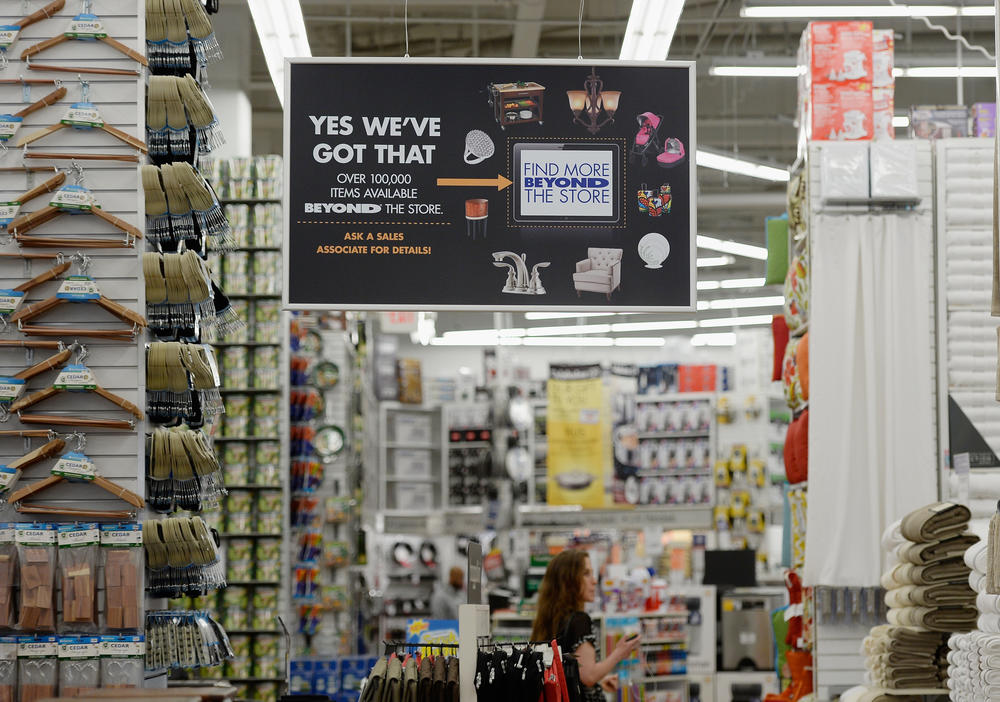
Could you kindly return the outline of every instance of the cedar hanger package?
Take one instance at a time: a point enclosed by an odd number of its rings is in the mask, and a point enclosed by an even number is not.
[[[870,140],[873,136],[873,112],[872,89],[869,83],[854,83],[843,85],[826,83],[812,85],[811,92],[809,123],[809,138],[813,140],[839,141],[862,140]]]
[[[872,64],[873,56],[872,22],[868,21],[839,21],[837,22],[810,22],[808,31],[809,61],[809,74],[812,84],[823,83],[844,83],[860,81],[871,83],[874,77]]]

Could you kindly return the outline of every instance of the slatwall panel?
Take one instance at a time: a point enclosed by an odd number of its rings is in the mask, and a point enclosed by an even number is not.
[[[948,139],[937,142],[937,217],[939,258],[942,262],[941,268],[939,302],[946,341],[940,348],[941,363],[949,369],[941,392],[949,392],[993,451],[1000,455],[1000,406],[995,399],[997,361],[996,336],[997,320],[990,316],[992,267],[992,191],[988,186],[993,176],[993,142],[986,139]],[[940,436],[945,443],[948,436],[948,419],[946,406],[941,416]],[[941,457],[942,476],[946,471],[946,456]]]
[[[70,104],[81,100],[81,88],[76,74],[32,71],[17,59],[23,49],[66,30],[73,15],[81,11],[81,2],[70,0],[58,15],[28,27],[7,54],[12,61],[0,78],[49,78],[63,80],[68,93],[62,100],[27,117],[14,140],[58,122]],[[145,404],[144,362],[141,337],[131,344],[81,339],[90,352],[85,362],[94,372],[99,384],[142,408]],[[88,431],[85,453],[93,459],[100,474],[137,493],[144,494],[144,422],[132,432]],[[104,209],[143,230],[144,211],[137,164],[81,161],[84,182]],[[93,259],[89,272],[105,296],[144,315],[144,294],[139,256],[144,244],[140,241],[137,249],[79,250]],[[106,122],[145,141],[144,84],[138,77],[83,75],[90,84],[90,100],[98,105]],[[103,43],[72,40],[44,52],[31,63],[136,69],[137,64]],[[144,54],[144,23],[142,3],[135,0],[96,0],[92,5],[111,36]],[[30,150],[106,153],[135,153],[132,149],[103,131],[66,129],[37,141]],[[31,412],[126,419],[129,415],[92,393],[66,393],[38,404]],[[94,304],[73,302],[37,319],[40,324],[112,328],[121,328],[125,325]],[[39,501],[105,509],[124,508],[125,504],[93,486],[64,484],[46,491]],[[91,215],[64,215],[32,232],[40,236],[76,234],[109,237],[118,233],[111,225]],[[11,288],[52,266],[49,261],[33,261],[30,273],[19,259],[1,259],[0,264],[0,288]],[[0,199],[7,201],[49,178],[51,174],[0,173]],[[30,365],[24,350],[0,348],[0,374],[10,375]],[[20,85],[0,85],[0,113],[13,113],[25,106]],[[0,460],[6,462],[26,453],[23,439],[0,439]],[[23,16],[22,2],[0,2],[0,24],[9,24]],[[26,470],[21,485],[46,477],[54,461],[44,461]],[[27,304],[54,295],[60,282],[52,281],[27,293]],[[23,165],[20,149],[0,153],[0,167]],[[28,392],[51,385],[57,372],[49,372],[29,382]],[[55,86],[32,85],[29,103],[55,90]],[[0,429],[42,428],[38,426],[22,426],[15,417],[0,425]],[[48,204],[47,196],[28,203],[24,211],[33,211]],[[6,505],[0,518],[27,521]],[[28,160],[28,166],[58,165],[68,169],[69,163]],[[34,350],[34,362],[52,355],[48,350]],[[0,244],[0,251],[18,252],[16,244]],[[25,338],[19,332],[7,331],[1,338]],[[29,11],[37,10],[43,3],[31,0]],[[68,170],[67,184],[74,182],[74,174]],[[75,254],[77,249],[65,248],[63,254]],[[59,427],[61,434],[73,431],[70,427]],[[35,439],[34,448],[45,440]]]
[[[869,626],[832,624],[817,622],[815,628],[814,679],[819,699],[829,699],[835,694],[861,683],[865,673],[864,658],[860,653],[862,642],[869,630]],[[933,228],[934,188],[934,166],[930,141],[917,141],[917,187],[920,201],[911,212],[896,214],[883,210],[885,216],[903,217],[915,227]],[[863,214],[869,210],[868,205],[826,206],[822,203],[821,166],[825,142],[812,142],[809,147],[809,158],[807,164],[809,171],[809,232],[813,231],[813,220],[818,213]],[[931,321],[931,336],[926,342],[930,345],[933,368],[929,380],[931,394],[937,395],[938,358],[936,336],[937,309],[932,295],[928,311]],[[928,465],[938,466],[937,427],[932,425],[923,429],[935,437],[932,455],[928,457]],[[932,264],[929,286],[935,288],[934,268]]]

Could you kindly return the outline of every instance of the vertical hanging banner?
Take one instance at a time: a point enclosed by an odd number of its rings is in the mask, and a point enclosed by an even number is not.
[[[547,458],[547,503],[551,505],[580,505],[585,508],[603,508],[607,503],[605,486],[609,478],[611,448],[608,404],[600,364],[587,365],[550,365],[550,376],[547,386],[548,407],[547,422],[548,451]]]
[[[695,309],[695,64],[688,62],[552,61],[324,58],[290,60],[285,85],[284,304],[291,309],[428,310],[468,309],[502,311],[527,310],[676,311]]]

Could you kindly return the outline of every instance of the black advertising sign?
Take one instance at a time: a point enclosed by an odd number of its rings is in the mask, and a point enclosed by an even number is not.
[[[695,302],[695,180],[694,67],[687,62],[489,61],[421,59],[304,59],[291,61],[286,72],[285,129],[285,305],[293,309],[546,310],[668,311],[693,309]]]

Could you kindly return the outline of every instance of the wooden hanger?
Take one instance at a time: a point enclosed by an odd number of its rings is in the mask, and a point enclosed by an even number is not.
[[[70,359],[72,355],[72,351],[69,347],[65,347],[53,355],[19,372],[11,377],[21,380],[27,381],[49,370],[63,367]]]
[[[23,487],[11,494],[8,499],[17,511],[21,513],[42,514],[58,514],[75,516],[124,518],[131,514],[131,511],[113,510],[93,510],[47,505],[24,505],[23,501],[67,480],[62,475],[52,475],[31,485]],[[92,479],[86,481],[91,482],[111,494],[138,509],[144,508],[145,503],[142,497],[110,480],[99,475],[95,475]]]
[[[22,322],[28,322],[64,304],[72,302],[79,304],[89,302],[95,303],[122,321],[134,327],[145,328],[148,323],[143,316],[113,301],[102,294],[99,298],[89,301],[76,301],[53,296],[41,301],[27,305],[19,310],[10,318],[10,322],[17,322],[19,326],[23,326]],[[125,330],[90,330],[95,332],[104,331],[116,335],[126,334]],[[73,334],[64,330],[59,336],[72,336]]]
[[[66,210],[49,205],[31,213],[19,217],[8,225],[8,230],[14,233],[15,238],[22,236],[44,224],[62,215],[67,214]],[[111,224],[122,232],[136,239],[142,239],[142,234],[138,228],[103,210],[96,204],[86,211]],[[63,240],[65,244],[71,245],[75,239],[68,238]]]
[[[37,448],[7,464],[8,469],[16,471],[14,481],[7,487],[8,491],[13,489],[16,484],[20,474],[25,469],[39,462],[62,453],[66,446],[65,441],[56,437],[49,430],[11,430],[2,432],[0,436],[12,436],[19,435],[27,437],[50,437],[49,441],[41,447]]]
[[[24,17],[10,26],[17,27],[17,31],[10,43],[13,44],[25,28],[50,17],[63,9],[65,5],[65,0],[54,0],[40,9]]]
[[[136,405],[95,383],[95,387],[91,389],[71,390],[52,386],[18,399],[10,407],[10,412],[19,412],[49,398],[65,392],[92,392],[130,413],[138,419],[143,419],[143,413]],[[59,354],[27,370],[37,375],[52,367],[35,371],[37,367],[47,364],[51,359],[62,358],[64,364],[74,350],[79,354],[75,362],[81,366],[87,355],[86,347],[74,343],[72,347],[65,349],[65,355]]]
[[[55,90],[42,98],[28,105],[17,112],[10,115],[3,115],[4,119],[19,121],[33,113],[47,106],[54,104],[64,97],[67,91],[65,87],[60,86]]]
[[[42,64],[31,64],[30,59],[51,48],[73,39],[101,41],[144,67],[148,66],[148,62],[145,56],[107,35],[90,37],[79,37],[66,32],[38,43],[22,51],[20,58],[25,61],[29,69],[78,73],[89,73],[111,75],[136,75],[138,71],[129,71],[121,69],[78,67],[65,67]],[[90,12],[91,0],[84,0],[84,12],[78,15],[74,19],[100,23],[100,19]]]
[[[97,129],[105,132],[122,142],[144,153],[148,151],[146,144],[141,140],[126,133],[106,123],[100,115],[97,106],[89,101],[89,82],[81,80],[81,102],[72,104],[70,114],[65,118],[57,123],[44,128],[22,138],[17,142],[16,146],[22,147],[44,138],[49,135],[68,128],[85,129]],[[100,124],[95,126],[75,124],[69,119],[72,115],[72,110],[82,108],[93,109],[99,118]],[[65,88],[60,88],[63,97],[66,93]],[[35,110],[42,108],[37,106]]]
[[[21,413],[18,418],[22,424],[39,424],[51,426],[65,426],[130,431],[135,428],[134,422],[116,419],[104,419],[77,417],[69,417],[61,415],[37,414]]]
[[[53,152],[49,153],[39,152],[33,152],[26,150],[23,153],[23,157],[29,159],[68,160],[124,161],[125,162],[138,163],[140,160],[139,156],[134,154],[94,154],[62,152]]]

